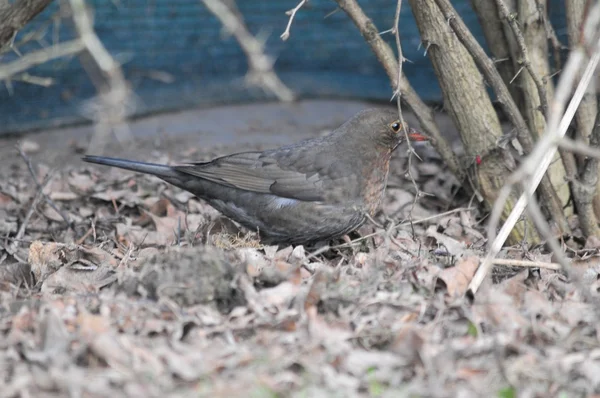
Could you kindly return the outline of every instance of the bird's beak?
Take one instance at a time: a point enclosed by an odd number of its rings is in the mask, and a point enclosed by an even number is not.
[[[412,141],[418,142],[423,141],[429,141],[430,139],[431,138],[417,131],[412,128],[410,128],[408,133],[407,134],[409,140]]]

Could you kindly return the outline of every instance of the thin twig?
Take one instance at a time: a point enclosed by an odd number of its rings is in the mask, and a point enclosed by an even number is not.
[[[399,223],[393,226],[392,230],[397,229],[404,226],[410,225],[412,226],[443,217],[459,212],[464,211],[470,211],[475,209],[473,206],[468,208],[458,208],[445,212],[434,215],[420,219],[416,220],[411,220]],[[363,240],[386,233],[385,229],[361,237],[356,239],[351,242],[329,247],[327,249],[335,249],[349,247]]]
[[[55,59],[79,53],[86,48],[80,39],[75,39],[70,41],[65,42],[40,50],[30,53],[12,62],[4,64],[0,66],[0,80],[9,79],[14,75],[22,72],[32,67],[49,61]]]
[[[296,7],[287,11],[285,14],[290,16],[288,23],[285,30],[281,35],[280,38],[284,41],[285,41],[289,38],[290,34],[290,29],[296,14],[301,7],[305,4],[307,0],[301,0]]]
[[[331,249],[338,249],[351,247],[362,241],[372,237],[384,234],[389,234],[393,230],[408,225],[412,226],[443,217],[462,211],[470,211],[477,208],[472,207],[467,208],[457,208],[452,210],[427,217],[417,220],[411,220],[393,225],[386,230],[382,230],[363,236],[352,241],[351,242],[333,246],[326,245],[307,255],[305,261],[315,258],[319,255]]]
[[[511,259],[494,259],[493,262],[494,265],[511,266],[517,267],[540,268],[544,268],[554,270],[561,270],[562,268],[560,264],[556,263],[541,262],[535,261],[531,261]]]
[[[412,146],[408,136],[408,130],[403,118],[401,100],[402,102],[402,92],[401,88],[403,65],[404,60],[399,29],[400,16],[402,4],[402,0],[397,0],[397,5],[395,13],[393,30],[398,56],[398,74],[397,85],[394,94],[396,98],[399,120],[402,127],[406,142],[408,146],[408,176],[415,189],[415,196],[409,212],[409,219],[412,220],[412,216],[416,203],[420,196],[420,189],[412,173],[412,159],[413,155],[417,155]]]

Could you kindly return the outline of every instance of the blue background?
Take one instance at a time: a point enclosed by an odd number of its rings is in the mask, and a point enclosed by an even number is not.
[[[95,28],[101,40],[114,57],[123,64],[124,73],[136,93],[136,115],[195,106],[241,102],[270,98],[259,89],[245,87],[243,78],[247,70],[246,58],[234,39],[223,34],[221,23],[197,0],[113,0],[94,0],[87,3],[94,8]],[[284,43],[279,37],[288,22],[286,11],[296,6],[298,0],[238,0],[237,4],[251,33],[267,39],[266,50],[276,60],[275,69],[284,82],[303,98],[351,98],[373,100],[389,100],[391,93],[388,80],[380,65],[348,17],[330,0],[312,0],[296,14],[289,39]],[[85,120],[85,103],[97,93],[77,57],[69,57],[43,64],[28,71],[31,75],[54,78],[54,84],[47,88],[17,81],[0,86],[0,134],[48,127]],[[400,28],[404,54],[410,61],[404,64],[404,73],[425,101],[440,101],[441,97],[434,73],[420,45],[420,38],[406,0],[402,9]],[[73,38],[73,28],[66,19],[57,25],[48,22],[59,8],[55,2],[17,35],[16,43],[29,32],[45,28],[44,43],[29,43],[19,48],[23,54],[36,50],[56,39],[63,41]],[[372,0],[359,2],[381,32],[392,28],[396,0]],[[478,22],[467,1],[456,0],[452,3],[482,43],[482,37]],[[555,0],[552,4],[553,19],[556,29],[564,43],[564,14],[559,5],[563,1]],[[156,71],[168,73],[174,80],[168,83],[150,77]],[[17,58],[13,52],[2,56],[1,62],[8,62]],[[395,48],[393,35],[387,33],[384,37]]]

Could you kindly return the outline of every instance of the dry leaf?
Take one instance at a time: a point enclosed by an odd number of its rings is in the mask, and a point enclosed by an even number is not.
[[[422,361],[420,353],[424,343],[424,341],[419,332],[413,325],[406,325],[397,332],[390,347],[392,351],[400,356],[408,363],[414,365],[421,364]]]
[[[45,243],[38,241],[34,241],[29,248],[28,262],[35,277],[38,282],[44,279],[49,275],[64,267],[68,267],[75,270],[88,270],[95,269],[100,266],[104,266],[109,268],[116,267],[120,261],[111,254],[98,247],[89,248],[82,245],[54,243],[53,242]]]
[[[480,258],[474,256],[470,256],[459,259],[454,267],[445,268],[438,274],[438,281],[442,281],[445,286],[450,297],[455,297],[464,295],[472,278],[479,265]]]
[[[74,269],[70,267],[62,267],[44,279],[41,289],[42,294],[58,294],[62,295],[68,293],[83,293],[88,292],[95,293],[100,289],[116,281],[117,277],[112,268],[104,266],[98,266],[97,268],[83,269]]]

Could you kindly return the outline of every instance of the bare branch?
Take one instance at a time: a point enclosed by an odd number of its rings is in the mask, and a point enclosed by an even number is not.
[[[288,23],[285,30],[281,35],[280,38],[284,41],[285,41],[289,38],[290,34],[290,29],[296,14],[301,7],[305,4],[307,0],[301,0],[296,7],[287,11],[285,14],[290,16]]]
[[[293,93],[279,78],[273,70],[273,60],[264,53],[264,43],[263,43],[250,34],[242,19],[237,15],[225,4],[220,0],[202,0],[206,6],[221,22],[227,31],[234,36],[247,57],[249,65],[249,71],[246,77],[248,83],[254,85],[261,87],[265,90],[275,95],[279,100],[288,102],[293,101],[295,97]]]
[[[55,59],[79,53],[86,48],[84,44],[80,39],[76,39],[70,41],[58,44],[51,47],[30,53],[12,62],[6,64],[0,65],[0,80],[9,79],[14,75],[22,72],[32,67],[49,61]]]
[[[112,78],[118,78],[119,72],[119,66],[113,59],[95,33],[92,27],[92,22],[88,13],[84,0],[70,0],[73,13],[72,17],[79,35],[86,48],[104,74],[108,76],[115,76]]]
[[[100,40],[93,29],[93,24],[84,0],[69,0],[72,12],[72,16],[77,32],[89,55],[102,75],[100,79],[94,75],[94,70],[87,70],[99,93],[98,101],[90,106],[92,119],[96,122],[96,130],[89,147],[90,152],[99,153],[103,152],[108,136],[112,131],[120,142],[132,141],[132,135],[127,126],[124,122],[128,114],[132,112],[130,100],[130,89],[125,79],[120,66],[112,57]]]

